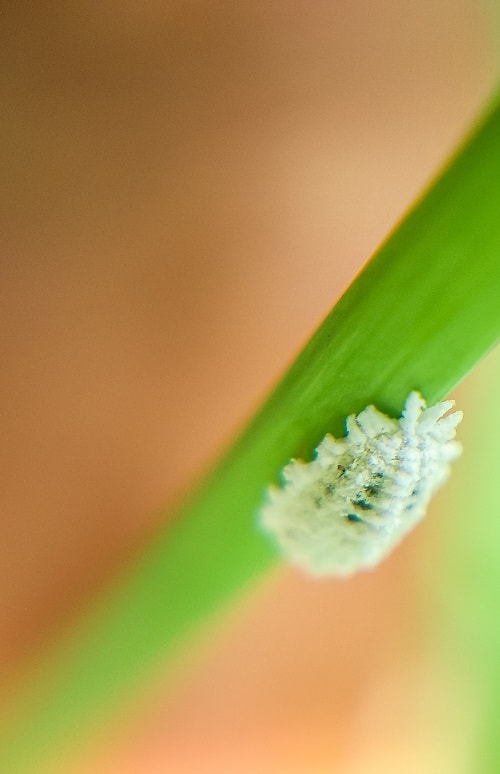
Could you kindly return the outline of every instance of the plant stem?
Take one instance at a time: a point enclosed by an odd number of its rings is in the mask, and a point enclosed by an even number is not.
[[[28,694],[0,744],[0,771],[40,770],[45,757],[88,734],[99,721],[162,663],[173,656],[190,632],[257,575],[272,565],[276,558],[267,538],[255,528],[255,513],[267,485],[291,456],[309,459],[313,448],[328,431],[340,436],[345,417],[372,402],[385,412],[397,416],[409,391],[418,389],[430,405],[443,397],[497,341],[500,329],[500,105],[496,105],[445,171],[365,267],[322,324],[252,422],[213,471],[144,552],[81,621],[26,687]]]

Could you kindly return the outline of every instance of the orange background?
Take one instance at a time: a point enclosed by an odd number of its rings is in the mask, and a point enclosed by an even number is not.
[[[0,669],[4,683],[83,606],[154,530],[162,513],[228,442],[376,246],[449,153],[494,86],[497,69],[493,9],[463,0],[296,2],[93,2],[81,0],[68,4],[13,3],[2,14],[4,167],[0,276],[1,543]],[[419,624],[406,605],[417,535],[377,573],[345,584],[312,584],[284,569],[268,579],[234,613],[184,673],[172,695],[157,694],[126,729],[114,730],[88,763],[67,763],[65,771],[99,774],[142,772],[265,774],[332,771],[377,773],[356,759],[380,732],[359,705],[390,701],[393,729],[402,692],[399,670],[418,645]],[[391,664],[395,672],[379,691],[377,675]],[[415,771],[434,771],[415,757]],[[395,735],[404,748],[406,729]],[[390,772],[390,755],[381,771]]]

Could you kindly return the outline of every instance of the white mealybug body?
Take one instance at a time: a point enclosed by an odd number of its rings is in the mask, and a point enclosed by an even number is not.
[[[456,427],[463,417],[459,411],[448,414],[455,401],[445,401],[428,408],[419,393],[411,392],[407,398],[401,418],[397,420],[390,418],[371,406],[346,419],[346,436],[338,440],[327,434],[318,446],[311,462],[293,460],[282,469],[283,487],[270,486],[260,512],[260,524],[274,537],[286,560],[316,576],[347,576],[359,570],[370,569],[380,562],[423,517],[432,494],[444,483],[450,473],[450,463],[460,455],[461,445],[454,440]]]

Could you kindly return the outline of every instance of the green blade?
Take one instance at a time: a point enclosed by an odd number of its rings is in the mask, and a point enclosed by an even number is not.
[[[252,579],[276,561],[272,547],[255,526],[255,513],[265,488],[291,456],[310,458],[312,450],[327,431],[341,435],[345,416],[373,402],[384,411],[398,416],[409,390],[419,389],[430,404],[443,397],[496,342],[500,331],[500,107],[497,103],[451,164],[370,261],[319,328],[266,403],[222,461],[142,555],[86,615],[26,687],[26,694],[0,744],[0,771],[40,770],[45,759],[86,735],[160,664],[174,656],[188,634]]]

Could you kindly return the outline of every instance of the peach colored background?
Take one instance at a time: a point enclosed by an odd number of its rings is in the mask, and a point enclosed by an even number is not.
[[[440,164],[491,91],[497,73],[491,8],[463,0],[296,2],[92,2],[79,0],[68,4],[11,4],[2,14],[4,160],[0,268],[1,555],[0,668],[4,682],[86,602],[154,529],[165,505],[172,503],[231,437],[383,237]],[[71,764],[74,772],[262,773],[325,771],[335,762],[347,772],[357,741],[346,736],[344,723],[382,664],[408,658],[418,628],[405,609],[414,539],[378,573],[347,584],[315,585],[282,570],[238,610],[169,697],[150,699],[153,706],[86,765]]]

